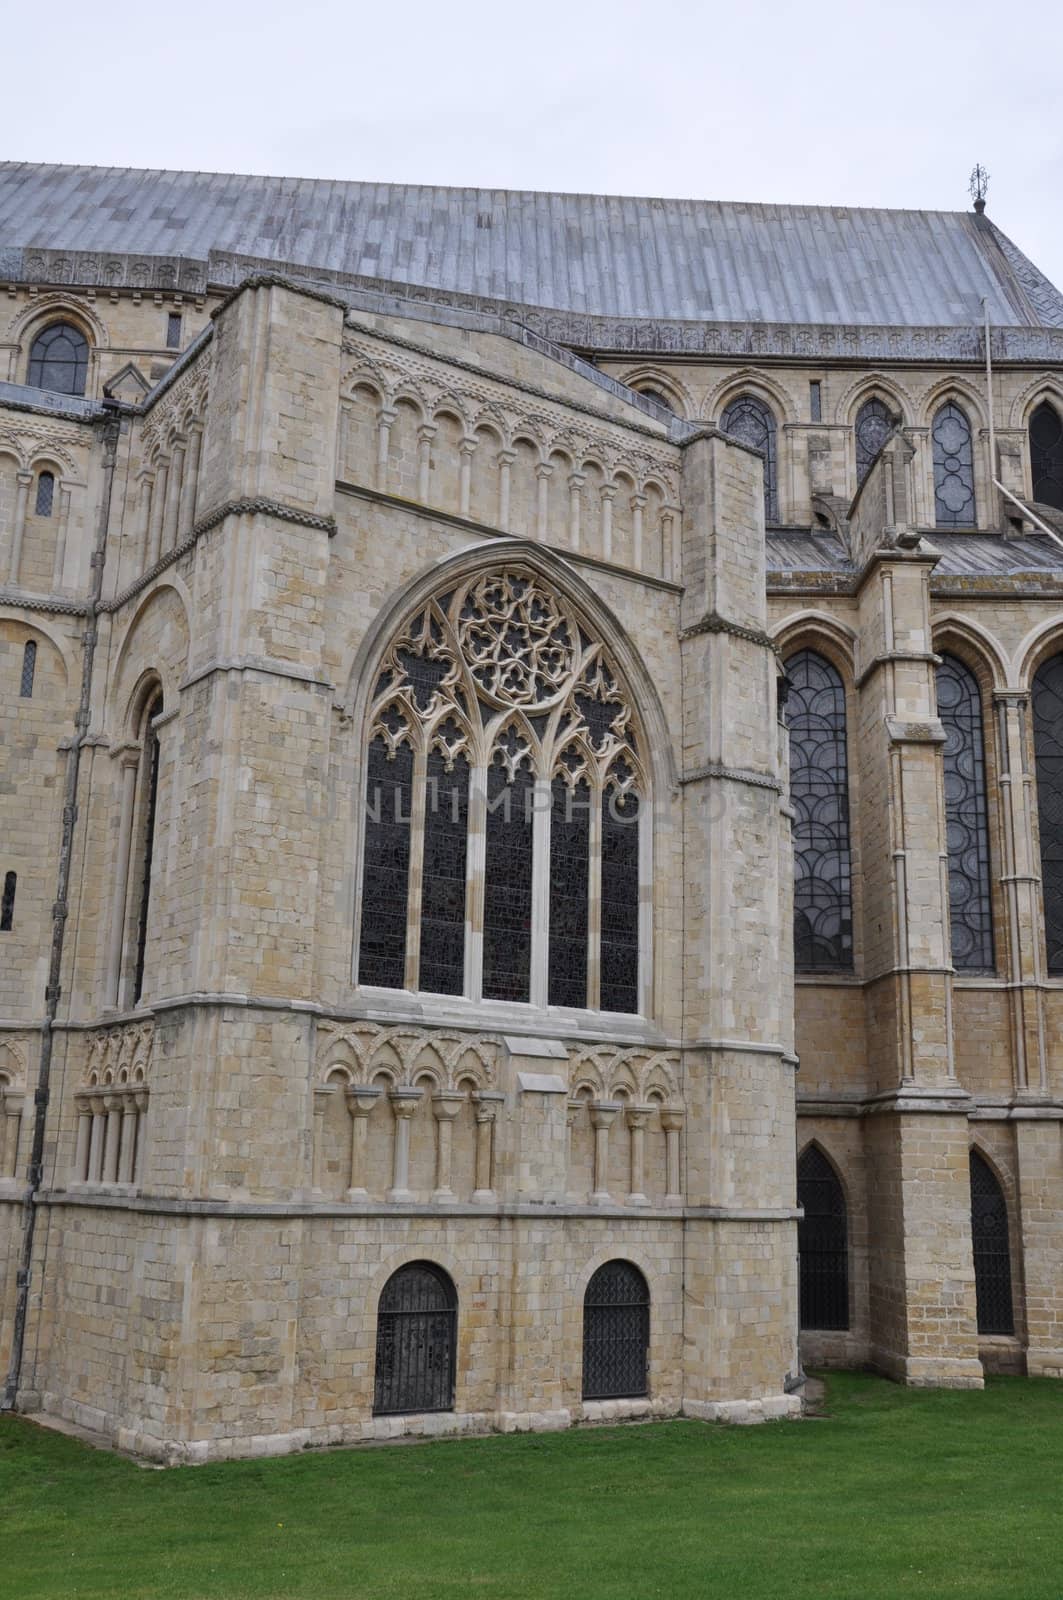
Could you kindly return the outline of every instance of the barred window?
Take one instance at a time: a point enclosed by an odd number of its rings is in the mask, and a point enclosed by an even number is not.
[[[1031,462],[1032,496],[1033,500],[1063,510],[1063,420],[1055,407],[1045,400],[1034,411],[1029,422],[1029,439]]]
[[[643,1274],[632,1263],[617,1259],[600,1266],[589,1281],[584,1300],[583,1361],[582,1399],[586,1400],[644,1397],[649,1391],[650,1292]]]
[[[39,334],[31,347],[27,381],[29,385],[68,395],[84,395],[87,381],[88,363],[88,344],[83,334],[71,323],[56,321]]]
[[[2,895],[0,899],[0,932],[12,932],[17,884],[17,875],[15,871],[9,871],[5,874]]]
[[[1057,655],[1044,662],[1034,678],[1032,704],[1038,807],[1043,905],[1048,972],[1063,975],[1063,655]]]
[[[966,415],[958,405],[950,401],[938,409],[933,419],[932,436],[936,526],[943,528],[970,528],[976,526],[973,450],[970,424]]]
[[[456,1361],[458,1295],[448,1274],[430,1261],[417,1261],[398,1268],[385,1285],[378,1304],[373,1415],[390,1415],[453,1409]]]
[[[882,399],[873,397],[862,405],[857,415],[855,426],[857,483],[858,487],[862,484],[873,462],[895,426],[895,418]]]
[[[989,971],[994,963],[987,800],[981,692],[973,673],[957,658],[944,653],[936,671],[938,713],[946,734],[943,756],[948,859],[952,958],[956,970]]]
[[[478,999],[634,1013],[642,1009],[640,906],[648,785],[633,708],[607,652],[579,617],[529,569],[516,565],[469,580],[423,606],[391,645],[382,664],[370,716],[358,975],[361,984]]]
[[[850,834],[845,693],[841,677],[832,664],[808,648],[792,656],[787,663],[788,692],[785,715],[789,731],[791,797],[794,808],[794,941],[796,966],[799,971],[850,970],[853,963]]]
[[[731,402],[722,414],[720,426],[722,432],[762,452],[764,461],[765,520],[770,525],[778,522],[776,451],[776,427],[775,418],[770,408],[756,396],[744,395]]]
[[[798,1243],[800,1266],[800,1328],[812,1330],[848,1330],[849,1324],[847,1209],[841,1184],[831,1164],[817,1147],[809,1146],[800,1157],[797,1170],[797,1199],[805,1215],[798,1225]]]
[[[33,694],[37,651],[37,642],[29,639],[24,646],[20,688],[20,698],[31,698]]]
[[[38,475],[35,502],[35,515],[42,517],[51,517],[53,505],[55,481],[54,476],[50,471],[43,471]]]

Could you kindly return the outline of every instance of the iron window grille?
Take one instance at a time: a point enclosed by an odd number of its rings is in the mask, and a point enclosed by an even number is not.
[[[845,693],[838,670],[815,652],[806,648],[787,661],[786,721],[790,739],[790,786],[794,815],[794,944],[796,965],[799,971],[848,970],[853,966],[851,865]]]
[[[808,1330],[844,1331],[850,1327],[848,1275],[847,1209],[841,1184],[832,1166],[820,1150],[812,1146],[801,1155],[797,1171],[797,1199],[805,1214],[798,1226],[798,1243],[800,1264],[800,1328]]]
[[[432,1263],[420,1260],[398,1269],[383,1288],[378,1307],[373,1414],[387,1415],[453,1410],[454,1400],[457,1320],[457,1294],[448,1275]]]
[[[768,406],[756,396],[744,395],[731,402],[723,412],[720,423],[721,431],[761,452],[764,459],[764,482],[765,520],[769,525],[778,523],[777,473],[776,460],[776,425],[774,415]]]
[[[649,1289],[641,1272],[629,1262],[615,1259],[598,1268],[589,1282],[584,1299],[583,1366],[582,1399],[586,1400],[641,1398],[648,1395],[650,1303]]]
[[[88,344],[83,334],[74,326],[65,322],[57,322],[48,327],[35,339],[31,348],[27,381],[29,385],[68,395],[85,395],[88,367]]]
[[[976,1289],[978,1333],[987,1335],[1014,1334],[1014,1323],[1007,1205],[1000,1185],[988,1163],[973,1149],[970,1153],[971,1220]]]
[[[1042,664],[1034,677],[1032,703],[1044,921],[1048,972],[1054,974],[1063,973],[1063,655],[1056,655]]]
[[[986,780],[981,693],[973,673],[957,658],[944,653],[936,670],[937,709],[947,737],[943,751],[952,959],[955,968],[966,971],[993,971],[994,952]]]

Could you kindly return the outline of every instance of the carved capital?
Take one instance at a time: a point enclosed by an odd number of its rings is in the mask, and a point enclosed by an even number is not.
[[[592,1101],[590,1105],[590,1113],[592,1125],[596,1129],[609,1128],[622,1107],[620,1102]]]
[[[661,1127],[666,1131],[681,1131],[685,1118],[685,1112],[683,1108],[675,1107],[661,1107],[660,1112]]]
[[[400,1088],[389,1091],[388,1098],[392,1108],[393,1115],[397,1118],[405,1119],[412,1116],[418,1103],[423,1099],[422,1090],[414,1088]]]
[[[432,1094],[432,1108],[434,1117],[439,1121],[451,1121],[456,1118],[465,1102],[465,1096],[462,1092],[449,1091]]]
[[[381,1097],[383,1092],[378,1086],[355,1086],[351,1085],[345,1091],[345,1098],[348,1111],[352,1117],[357,1118],[367,1117]]]

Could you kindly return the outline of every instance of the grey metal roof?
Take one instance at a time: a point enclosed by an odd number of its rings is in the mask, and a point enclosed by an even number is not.
[[[1027,574],[1059,573],[1063,568],[1063,551],[1044,535],[1006,538],[994,533],[946,533],[936,529],[926,536],[941,555],[934,569],[933,579],[1015,577]],[[852,577],[855,571],[843,541],[836,534],[801,530],[770,530],[767,537],[767,568],[772,575]]]
[[[620,317],[859,326],[954,327],[980,322],[983,295],[996,325],[1063,328],[1063,296],[989,220],[972,214],[558,194],[0,162],[0,248],[198,257],[217,251],[567,312]]]

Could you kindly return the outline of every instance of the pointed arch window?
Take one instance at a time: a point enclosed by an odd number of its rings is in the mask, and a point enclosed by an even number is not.
[[[133,1003],[138,1003],[143,993],[145,972],[149,908],[151,895],[157,808],[160,755],[160,739],[154,720],[163,712],[163,701],[161,695],[153,699],[145,715],[144,751],[142,765],[143,799],[141,821],[139,894],[136,918],[136,936],[133,981]]]
[[[785,710],[790,742],[790,788],[794,814],[794,943],[796,968],[804,972],[852,969],[853,962],[851,866],[845,692],[840,675],[831,663],[808,648],[789,658],[786,669],[789,689]]]
[[[800,1328],[810,1330],[848,1330],[849,1319],[847,1209],[841,1184],[831,1164],[817,1147],[809,1146],[799,1159],[797,1173],[797,1199],[805,1214],[797,1227],[800,1264]]]
[[[937,708],[947,738],[943,750],[952,958],[955,969],[963,971],[992,971],[994,959],[987,800],[981,691],[973,674],[959,659],[944,653],[936,670]]]
[[[986,1335],[1014,1334],[1014,1327],[1008,1219],[1006,1201],[1000,1185],[990,1166],[977,1151],[971,1150],[969,1159],[970,1171],[972,1241],[975,1271],[978,1333]]]
[[[1057,409],[1045,400],[1032,413],[1029,425],[1029,441],[1031,462],[1032,499],[1063,511],[1063,419]]]
[[[742,395],[730,403],[723,412],[720,423],[721,431],[763,453],[764,462],[765,518],[768,524],[778,523],[777,471],[776,462],[776,424],[774,415],[765,402],[753,395]]]
[[[858,411],[855,424],[857,487],[862,484],[873,462],[895,426],[895,418],[883,400],[876,396],[866,401]]]
[[[63,394],[80,396],[85,394],[88,366],[88,343],[83,334],[72,323],[59,321],[45,328],[35,339],[31,347],[27,379],[28,385]]]
[[[631,701],[604,647],[580,619],[531,569],[515,566],[472,578],[422,607],[388,649],[380,672],[370,716],[358,977],[361,984],[483,999],[631,1013],[643,1010],[645,953],[639,931],[648,846],[648,783]]]
[[[1034,677],[1032,701],[1043,906],[1048,972],[1056,975],[1063,974],[1063,655],[1056,655],[1042,664]]]
[[[935,498],[935,523],[938,528],[971,528],[976,526],[975,492],[972,435],[969,421],[963,410],[953,401],[948,401],[938,409],[933,420],[932,439]]]

